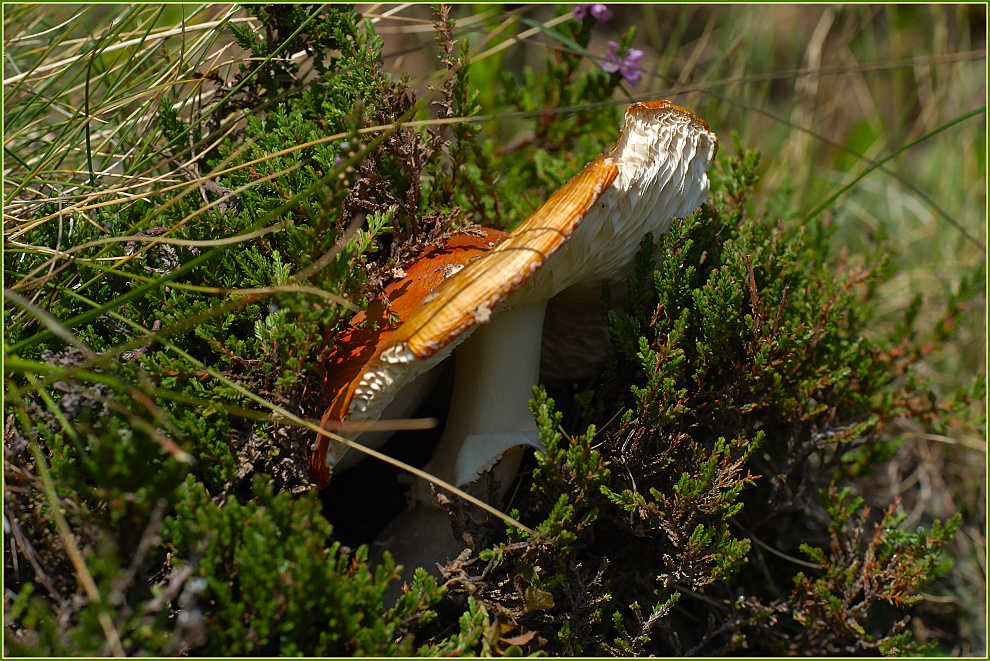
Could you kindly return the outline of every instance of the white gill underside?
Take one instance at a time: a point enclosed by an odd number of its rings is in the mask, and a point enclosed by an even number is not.
[[[610,155],[619,171],[615,181],[598,199],[566,242],[531,279],[512,296],[510,304],[548,299],[577,284],[622,279],[627,274],[644,235],[650,233],[656,236],[668,231],[672,218],[687,216],[707,198],[709,190],[707,171],[713,157],[715,146],[712,135],[688,129],[690,119],[679,116],[668,118],[658,131],[655,125],[636,115],[628,117],[623,136]]]
[[[623,278],[628,272],[644,234],[665,234],[673,218],[687,216],[706,199],[709,191],[707,172],[715,151],[714,135],[691,126],[691,119],[678,113],[666,116],[659,129],[649,115],[628,114],[621,139],[609,156],[620,170],[615,180],[586,214],[565,244],[549,258],[546,264],[491,313],[491,321],[474,327],[425,361],[416,361],[406,345],[399,345],[384,353],[378,367],[365,373],[346,417],[353,420],[378,420],[387,406],[374,396],[380,391],[397,389],[405,407],[417,399],[401,391],[422,386],[415,378],[434,368],[458,346],[466,342],[458,352],[451,417],[430,467],[441,477],[459,486],[471,482],[493,465],[509,448],[526,444],[538,446],[535,426],[527,409],[532,387],[539,382],[540,342],[546,300],[573,286]],[[338,464],[341,446],[332,443],[328,465]],[[412,410],[395,410],[394,406],[387,411],[391,417],[406,417]]]

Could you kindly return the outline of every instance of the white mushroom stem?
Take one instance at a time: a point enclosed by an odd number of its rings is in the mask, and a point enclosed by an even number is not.
[[[458,486],[467,484],[492,467],[511,448],[526,445],[540,447],[536,425],[528,408],[533,386],[539,382],[540,349],[546,302],[540,301],[501,311],[479,327],[456,351],[454,387],[447,421],[442,438],[426,470]],[[508,466],[496,478],[505,489],[517,466]],[[519,453],[514,453],[514,463],[518,463]]]

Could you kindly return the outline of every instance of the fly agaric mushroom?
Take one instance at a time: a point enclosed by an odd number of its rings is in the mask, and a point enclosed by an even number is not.
[[[413,409],[427,388],[422,380],[456,348],[453,395],[445,431],[426,470],[459,487],[472,482],[500,461],[502,487],[512,478],[524,445],[540,446],[536,426],[527,408],[533,386],[538,383],[543,322],[548,300],[563,293],[572,300],[596,301],[603,282],[625,279],[644,235],[666,233],[673,218],[689,214],[708,196],[708,171],[717,150],[717,139],[706,123],[685,109],[665,101],[630,104],[625,113],[625,123],[614,148],[593,161],[557,191],[536,212],[503,239],[490,233],[473,245],[469,240],[448,244],[446,255],[428,254],[408,271],[407,277],[391,285],[393,292],[406,292],[409,301],[392,300],[391,308],[402,316],[401,323],[356,349],[344,345],[331,377],[340,383],[323,423],[402,417]],[[329,478],[328,466],[347,467],[343,445],[329,446],[322,436],[312,464],[319,483]],[[431,499],[420,489],[415,497],[426,504]]]

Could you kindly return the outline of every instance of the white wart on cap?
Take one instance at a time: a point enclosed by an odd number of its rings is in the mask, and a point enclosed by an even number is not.
[[[633,104],[626,109],[624,127],[614,148],[585,167],[502,241],[489,250],[471,254],[457,271],[437,284],[389,336],[370,352],[370,358],[351,374],[323,421],[378,420],[394,400],[415,400],[406,389],[424,389],[416,381],[457,349],[453,398],[445,431],[427,470],[458,486],[468,484],[492,467],[507,450],[528,444],[539,448],[536,426],[527,408],[533,386],[539,382],[540,346],[547,300],[573,287],[593,292],[602,282],[626,277],[643,235],[666,233],[673,218],[688,215],[707,198],[709,188],[708,171],[717,150],[717,139],[706,123],[679,106],[662,101]],[[313,462],[330,468],[341,461],[340,449],[323,445]],[[501,479],[511,479],[519,453],[514,452],[512,461],[503,461]],[[409,411],[388,410],[388,417],[404,417]]]

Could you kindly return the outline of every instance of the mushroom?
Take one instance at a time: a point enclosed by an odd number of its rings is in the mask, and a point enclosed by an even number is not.
[[[643,235],[667,232],[672,218],[689,214],[708,196],[708,171],[717,150],[717,139],[706,123],[689,111],[666,101],[630,104],[625,113],[625,122],[615,147],[592,162],[554,193],[537,211],[505,238],[490,232],[474,243],[466,239],[424,256],[392,290],[407,292],[408,301],[391,300],[392,310],[402,316],[402,322],[358,349],[345,347],[329,376],[338,386],[323,422],[403,417],[421,400],[432,370],[456,349],[454,387],[447,424],[426,470],[459,487],[473,482],[499,462],[495,482],[504,489],[511,480],[525,446],[540,447],[536,426],[528,409],[533,387],[539,382],[541,339],[548,302],[555,297],[577,304],[597,302],[602,283],[627,278]],[[347,467],[342,445],[329,446],[321,439],[313,465],[320,482],[329,477],[327,466]],[[413,497],[428,507],[433,499],[419,484]]]

